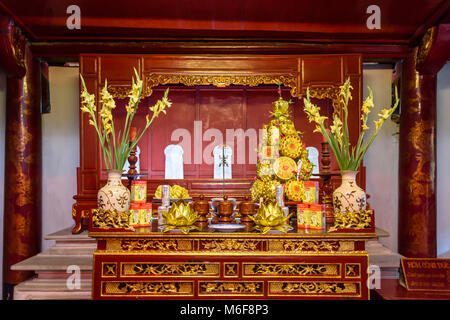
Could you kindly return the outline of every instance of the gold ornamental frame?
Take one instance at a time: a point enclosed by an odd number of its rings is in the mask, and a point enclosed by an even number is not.
[[[178,84],[189,86],[206,86],[211,85],[220,88],[224,88],[233,85],[240,85],[254,87],[263,84],[269,84],[276,85],[281,84],[289,88],[291,96],[300,99],[307,94],[298,91],[297,76],[290,74],[258,75],[243,75],[236,74],[232,75],[216,74],[178,74],[156,73],[152,73],[144,76],[144,97],[149,97],[153,92],[153,88],[159,85]],[[319,99],[332,99],[333,113],[340,113],[339,102],[339,87],[328,86],[323,87],[310,87],[309,92],[311,97]],[[130,93],[131,87],[125,85],[121,86],[110,85],[108,88],[109,93],[115,98],[123,99],[127,98]]]

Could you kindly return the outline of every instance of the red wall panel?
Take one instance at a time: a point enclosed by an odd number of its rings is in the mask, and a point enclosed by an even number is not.
[[[252,88],[238,86],[230,88],[196,87],[170,86],[169,97],[173,105],[168,109],[166,114],[161,114],[153,123],[138,145],[140,149],[140,173],[147,174],[149,178],[164,179],[165,160],[164,149],[170,144],[181,144],[184,150],[184,173],[186,178],[213,178],[213,147],[218,144],[226,143],[233,148],[232,177],[237,178],[254,177],[256,170],[256,149],[260,137],[259,130],[271,120],[272,103],[278,99],[278,86],[267,86]],[[291,100],[290,112],[297,129],[303,133],[303,142],[308,146],[315,146],[320,152],[321,135],[313,132],[315,126],[308,121],[303,110],[303,100],[291,96],[289,88],[282,88],[282,97],[287,101]],[[142,128],[146,125],[146,116],[149,112],[149,107],[154,105],[162,96],[167,86],[161,86],[154,89],[151,96],[143,99],[133,120],[133,127]],[[116,131],[123,127],[126,115],[125,106],[129,99],[116,99],[116,108],[113,113],[116,125]],[[320,107],[322,114],[332,118],[333,110],[331,99],[312,99]],[[102,179],[107,178],[103,161],[101,161]],[[239,128],[245,141],[237,141]],[[196,164],[195,152],[199,153]],[[195,134],[194,126],[200,129]],[[209,159],[205,158],[205,153],[209,153]],[[200,145],[195,145],[195,138]]]

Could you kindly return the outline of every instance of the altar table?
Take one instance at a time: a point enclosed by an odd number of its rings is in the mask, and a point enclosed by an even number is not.
[[[93,285],[93,299],[369,299],[369,290],[367,284],[368,255],[365,249],[365,241],[375,237],[375,233],[329,233],[318,231],[298,231],[294,229],[287,234],[273,233],[262,234],[248,231],[229,233],[214,232],[209,229],[184,234],[177,232],[162,233],[154,221],[151,227],[138,229],[133,232],[90,232],[89,235],[97,239],[97,249],[94,254]]]

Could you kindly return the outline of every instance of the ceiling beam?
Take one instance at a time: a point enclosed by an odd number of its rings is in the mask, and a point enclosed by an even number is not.
[[[71,58],[71,62],[77,60],[80,53],[105,53],[128,54],[244,54],[267,54],[271,55],[300,54],[325,54],[362,53],[364,58],[392,58],[396,59],[406,57],[411,49],[406,45],[385,45],[381,44],[373,45],[369,44],[347,43],[332,43],[328,44],[320,43],[274,42],[223,41],[144,41],[140,42],[134,41],[100,41],[90,42],[84,41],[76,42],[68,41],[57,42],[54,41],[50,42],[31,42],[30,45],[34,55],[44,58],[51,59],[63,57]]]

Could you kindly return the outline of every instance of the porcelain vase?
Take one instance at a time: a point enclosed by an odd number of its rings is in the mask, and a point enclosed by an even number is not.
[[[359,187],[356,183],[356,176],[359,171],[341,171],[342,182],[340,186],[333,193],[333,204],[334,212],[343,213],[354,212],[361,211],[366,209],[366,194],[364,190]]]
[[[130,191],[122,183],[122,170],[109,170],[108,173],[108,177],[107,184],[98,191],[97,199],[98,209],[109,210],[120,212],[125,212],[129,211],[130,201]]]

